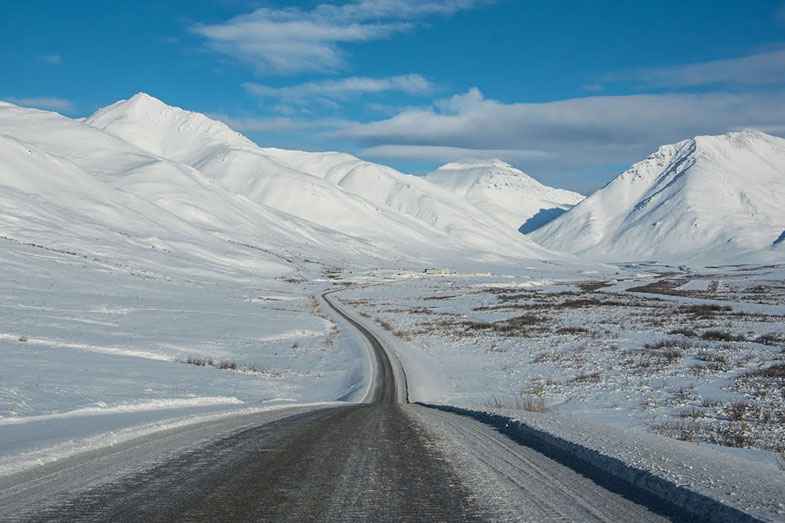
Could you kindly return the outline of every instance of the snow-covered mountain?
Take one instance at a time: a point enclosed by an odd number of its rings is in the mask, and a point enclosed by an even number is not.
[[[344,266],[379,266],[444,264],[452,260],[513,262],[517,259],[553,257],[547,250],[513,232],[448,191],[416,178],[339,153],[308,153],[260,148],[223,124],[196,113],[170,107],[142,93],[104,109],[82,121],[57,114],[0,102],[0,237],[5,241],[17,241],[85,256],[90,255],[153,271],[164,266],[169,272],[192,277],[202,275],[283,274],[296,270],[298,259]]]
[[[544,185],[528,175],[505,162],[498,160],[477,160],[448,163],[424,177],[429,181],[446,188],[487,213],[497,217],[509,226],[524,233],[530,232],[554,219],[585,198],[584,196],[567,190],[554,188]]]
[[[379,247],[416,256],[431,252],[463,250],[528,257],[542,257],[548,253],[529,239],[521,241],[496,220],[455,195],[418,177],[402,174],[388,167],[369,163],[344,153],[312,153],[259,147],[223,124],[200,114],[169,106],[141,92],[127,101],[121,101],[101,110],[86,120],[89,125],[102,129],[139,147],[194,168],[216,185],[232,193],[303,219],[370,242]]]
[[[376,251],[365,242],[241,198],[217,186],[195,169],[154,155],[95,127],[54,113],[0,103],[0,235],[4,240],[33,244],[81,256],[93,256],[155,271],[162,267],[185,276],[233,274],[236,278],[244,271],[255,274],[285,273],[292,270],[288,261],[295,250],[306,255],[320,252],[327,263],[358,252],[371,253]]]
[[[661,147],[658,151],[631,167],[603,188],[557,219],[532,233],[530,237],[550,248],[585,254],[598,259],[655,259],[716,261],[751,258],[781,258],[785,234],[785,140],[755,131],[742,131],[716,136],[704,136]]]

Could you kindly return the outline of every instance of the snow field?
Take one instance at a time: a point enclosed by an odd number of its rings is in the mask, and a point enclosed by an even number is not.
[[[484,278],[432,277],[341,293],[346,304],[367,315],[400,339],[401,353],[414,355],[428,375],[412,382],[413,400],[478,408],[516,408],[522,410],[541,410],[609,424],[655,431],[673,438],[737,448],[754,448],[768,452],[768,466],[776,468],[774,452],[785,440],[782,366],[785,360],[785,294],[780,292],[784,268],[746,267],[676,272],[673,267],[650,267],[670,276],[638,278],[638,266],[590,279],[578,274],[548,282],[534,274],[526,278]],[[755,289],[767,297],[757,304],[751,293],[746,300],[726,300],[681,296],[635,291],[646,285],[676,279],[709,278],[722,281],[726,297],[744,294],[746,289]]]
[[[82,438],[100,444],[99,434],[193,415],[279,404],[293,404],[355,398],[368,375],[357,344],[345,343],[333,322],[322,313],[315,298],[325,284],[302,285],[262,276],[253,286],[244,282],[151,278],[142,273],[97,264],[26,245],[5,241],[0,252],[0,319],[0,446],[3,450],[3,467],[9,471],[27,462],[37,449],[49,456],[43,449],[64,447],[82,449]]]

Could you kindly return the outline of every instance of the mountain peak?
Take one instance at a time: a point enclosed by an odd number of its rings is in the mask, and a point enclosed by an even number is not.
[[[128,107],[132,107],[136,109],[147,107],[153,108],[161,110],[168,109],[174,109],[182,111],[186,111],[185,110],[165,104],[163,101],[144,92],[137,93],[127,100],[122,100],[117,103],[123,104]]]
[[[242,147],[255,146],[252,142],[223,123],[212,119],[202,114],[169,105],[143,91],[126,100],[122,100],[99,110],[84,121],[89,124],[109,132],[141,148],[159,155],[187,163],[197,154],[202,154],[206,149],[217,146],[231,146]]]
[[[745,129],[738,131],[734,131],[718,135],[703,135],[697,136],[692,140],[698,149],[729,148],[744,148],[761,144],[770,144],[779,140],[775,137],[760,131],[752,129]]]
[[[754,130],[744,130],[713,136],[700,136],[662,147],[642,161],[635,164],[572,210],[532,234],[532,238],[550,248],[603,257],[638,259],[680,259],[686,256],[748,256],[769,248],[781,233],[785,217],[781,203],[785,194],[785,140]]]
[[[130,101],[137,101],[141,100],[148,101],[154,101],[163,104],[163,102],[157,98],[154,97],[145,92],[140,91],[127,100]]]
[[[535,216],[557,216],[566,209],[571,207],[583,199],[582,195],[566,190],[548,187],[510,164],[496,159],[464,160],[446,164],[425,177],[429,181],[446,188],[518,230]]]
[[[466,159],[448,163],[438,168],[437,171],[444,170],[460,170],[484,168],[489,169],[494,168],[515,171],[523,173],[510,164],[498,159]]]

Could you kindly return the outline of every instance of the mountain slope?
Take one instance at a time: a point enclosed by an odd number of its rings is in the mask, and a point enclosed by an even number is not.
[[[244,199],[218,187],[193,168],[155,156],[95,127],[49,112],[0,104],[0,235],[8,241],[14,240],[82,254],[88,253],[140,267],[156,268],[165,267],[186,276],[250,273],[257,274],[284,274],[295,270],[288,259],[295,252],[311,256],[319,254],[327,263],[362,253],[365,260],[388,256],[364,242]],[[264,251],[248,246],[264,246]]]
[[[111,133],[141,148],[191,166],[217,185],[234,194],[355,237],[365,239],[382,248],[416,257],[426,253],[473,252],[475,256],[515,256],[535,258],[550,257],[550,253],[530,240],[511,233],[499,222],[450,192],[416,177],[405,175],[387,167],[369,163],[343,153],[314,153],[258,147],[220,122],[213,121],[203,115],[168,106],[155,98],[141,93],[129,99],[100,110],[85,122]]]
[[[529,232],[555,218],[585,198],[578,193],[546,186],[521,171],[506,163],[498,160],[478,160],[449,163],[424,177],[428,181],[446,188],[491,215],[497,217],[507,225],[524,233]]]
[[[775,256],[776,243],[785,229],[785,140],[754,131],[741,131],[718,136],[701,136],[663,147],[620,175],[606,186],[557,219],[529,235],[546,247],[608,259],[633,258],[679,259],[686,258],[717,260]]]

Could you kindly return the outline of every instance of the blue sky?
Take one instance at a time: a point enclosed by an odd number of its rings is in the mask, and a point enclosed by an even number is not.
[[[339,149],[413,173],[423,173],[451,159],[487,157],[502,158],[549,184],[590,192],[660,145],[700,134],[714,134],[747,127],[785,135],[785,3],[780,1],[644,1],[372,0],[333,3],[224,0],[142,0],[131,2],[33,0],[5,3],[0,10],[1,54],[4,72],[0,85],[0,98],[24,105],[53,109],[70,116],[81,116],[142,90],[169,103],[220,118],[262,145],[312,150]]]

